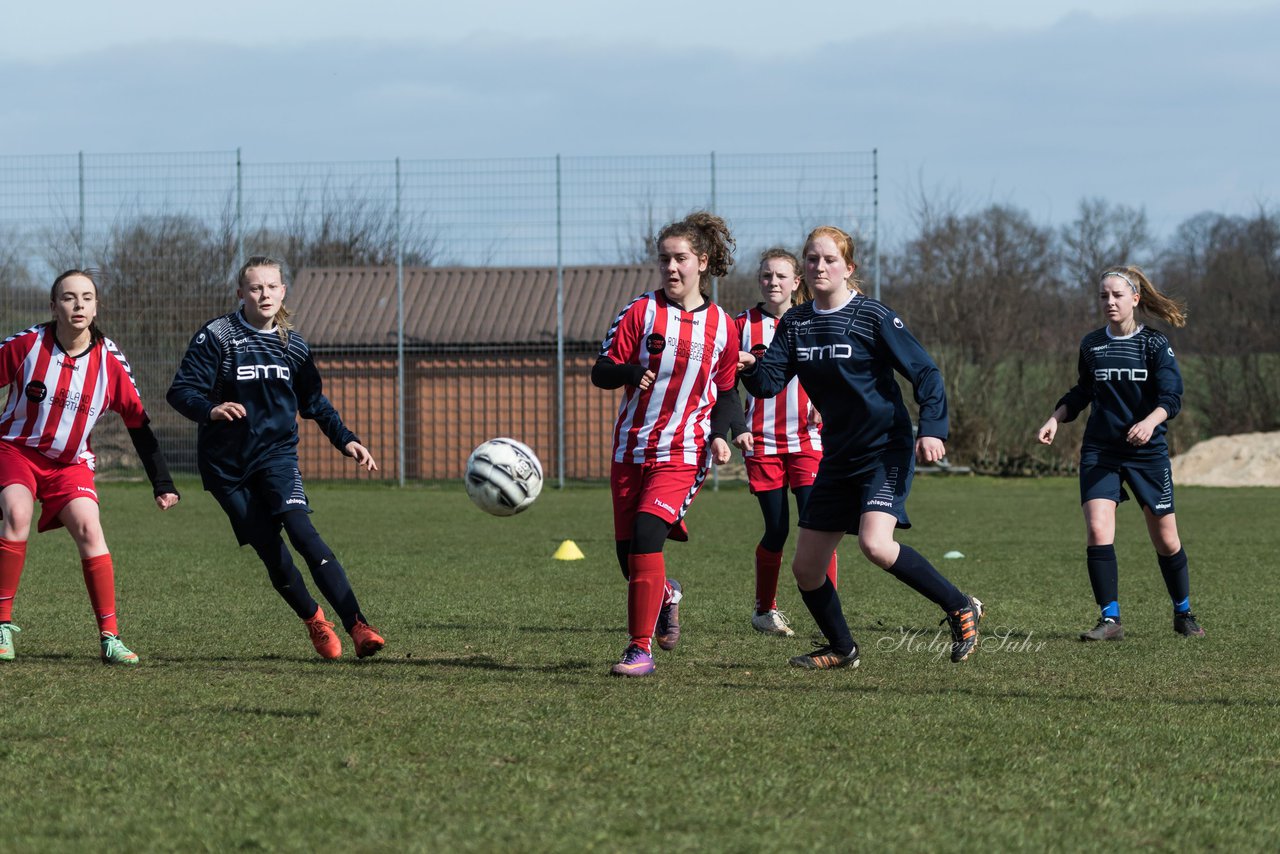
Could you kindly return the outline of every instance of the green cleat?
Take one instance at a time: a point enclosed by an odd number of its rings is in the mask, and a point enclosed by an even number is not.
[[[102,663],[109,665],[114,664],[137,665],[139,661],[137,654],[127,648],[118,636],[104,631],[100,637]]]
[[[0,661],[11,661],[15,659],[15,651],[13,634],[21,631],[19,627],[9,622],[0,623]]]

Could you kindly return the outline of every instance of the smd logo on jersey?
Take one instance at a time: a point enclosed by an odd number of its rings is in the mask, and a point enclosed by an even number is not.
[[[237,381],[247,381],[271,379],[291,380],[290,367],[278,365],[237,365],[236,375]]]
[[[661,334],[655,333],[650,333],[645,340],[646,351],[654,356],[660,353],[665,349],[665,339]]]
[[[831,344],[822,346],[808,347],[797,347],[796,352],[798,361],[818,361],[828,359],[847,359],[852,357],[852,346],[847,344]]]

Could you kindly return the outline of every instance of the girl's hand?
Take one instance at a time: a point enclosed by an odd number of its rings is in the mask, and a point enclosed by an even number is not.
[[[1038,440],[1041,444],[1050,445],[1054,440],[1058,426],[1058,419],[1052,415],[1039,429],[1037,433]]]
[[[648,389],[652,386],[656,379],[656,374],[651,370],[646,370],[640,381],[638,388],[643,391]]]
[[[754,436],[749,430],[735,437],[732,444],[744,452],[753,450],[754,442]]]
[[[359,466],[363,466],[369,471],[377,471],[378,467],[372,455],[364,446],[357,442],[353,441],[344,446],[347,454],[353,457]]]
[[[180,499],[179,495],[175,493],[165,493],[155,497],[155,501],[158,507],[162,511],[167,510],[178,503]]]
[[[722,437],[717,437],[711,442],[712,459],[718,465],[726,464],[731,459],[731,450],[729,445]]]
[[[755,365],[757,361],[754,355],[747,351],[740,351],[738,359],[738,371],[743,371]]]
[[[945,456],[945,446],[942,440],[935,437],[923,436],[917,440],[915,450],[918,461],[931,463],[936,462]]]
[[[209,421],[233,421],[246,416],[247,412],[245,408],[242,404],[235,402],[225,402],[214,406],[209,415]]]
[[[1150,439],[1154,431],[1156,425],[1149,423],[1149,420],[1145,419],[1132,426],[1127,434],[1127,440],[1129,444],[1135,447],[1140,447],[1146,444]]]

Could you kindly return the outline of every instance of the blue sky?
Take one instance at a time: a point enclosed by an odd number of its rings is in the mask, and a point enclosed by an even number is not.
[[[7,4],[0,14],[0,155],[230,150],[259,162],[608,154],[879,150],[885,218],[903,230],[920,194],[974,208],[997,202],[1023,207],[1044,223],[1068,222],[1085,196],[1145,208],[1158,234],[1202,210],[1246,215],[1279,203],[1280,3],[1227,0],[860,3],[803,5],[766,2],[585,2],[456,4],[368,2],[89,3]]]

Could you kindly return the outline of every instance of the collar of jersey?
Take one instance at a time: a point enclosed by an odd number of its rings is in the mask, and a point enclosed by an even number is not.
[[[261,334],[276,334],[278,327],[274,324],[269,328],[260,330],[248,323],[243,314],[243,309],[238,309],[235,313],[236,318],[242,327],[250,333]]]
[[[1112,334],[1108,326],[1103,327],[1108,339],[1117,341],[1128,340],[1136,336],[1145,328],[1145,324],[1139,324],[1133,332],[1127,335],[1119,336]]]
[[[835,313],[840,311],[849,305],[859,294],[850,291],[849,299],[837,307],[830,309],[820,309],[814,303],[813,310],[816,314],[826,315]]]

